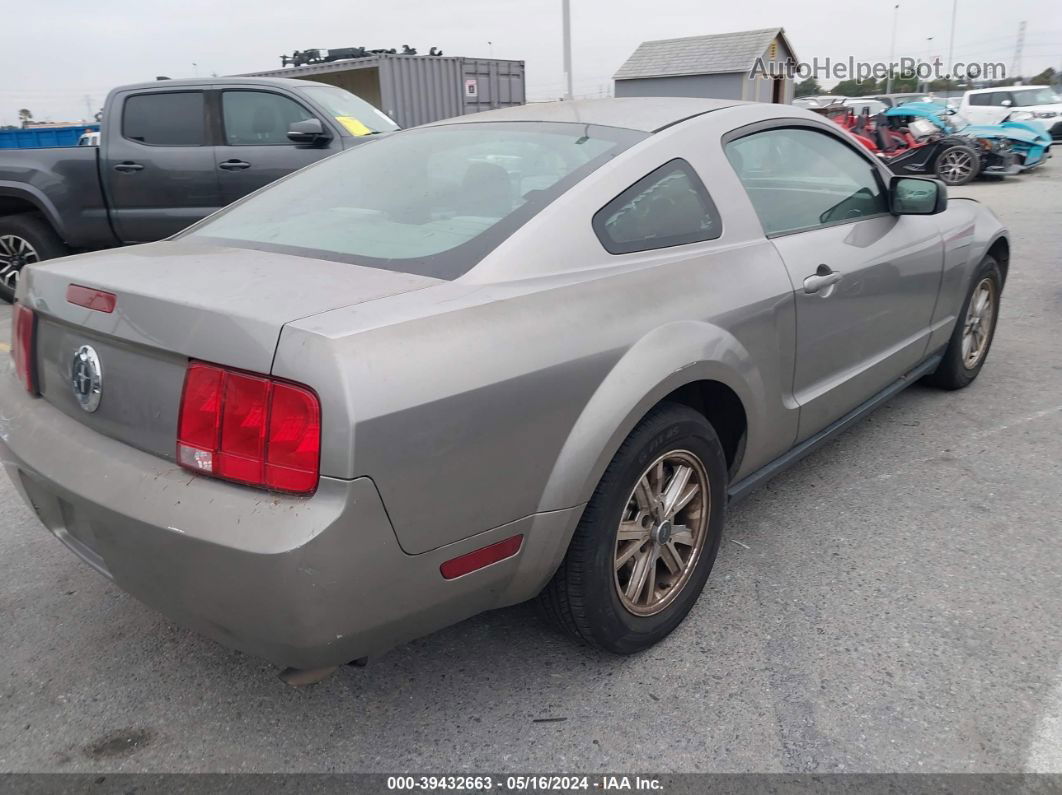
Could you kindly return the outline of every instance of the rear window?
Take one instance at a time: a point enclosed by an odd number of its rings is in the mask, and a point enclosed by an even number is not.
[[[231,244],[354,263],[450,280],[466,272],[530,218],[602,164],[648,135],[625,129],[566,123],[497,122],[446,125],[413,129],[375,139],[304,170],[214,216],[189,230],[185,235]]]
[[[122,135],[128,139],[151,145],[168,146],[199,146],[205,143],[204,97],[202,92],[166,92],[135,95],[126,99],[123,110]]]

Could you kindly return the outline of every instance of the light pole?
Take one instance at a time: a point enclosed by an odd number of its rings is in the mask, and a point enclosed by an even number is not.
[[[932,41],[934,40],[935,36],[926,37],[927,45],[927,61],[932,58]],[[927,74],[924,84],[923,92],[928,93],[930,81],[929,82],[929,77]]]
[[[889,60],[889,67],[886,86],[886,94],[892,93],[893,71],[893,65],[895,61],[895,50],[898,16],[899,4],[894,5],[894,18]]]
[[[570,0],[562,0],[563,32],[563,66],[565,78],[565,100],[573,100],[572,60],[571,41]]]

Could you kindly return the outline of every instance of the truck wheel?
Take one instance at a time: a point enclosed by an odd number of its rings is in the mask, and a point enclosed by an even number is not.
[[[984,258],[977,270],[972,281],[972,286],[964,302],[942,360],[935,371],[923,379],[930,385],[950,390],[960,389],[971,383],[978,375],[984,363],[993,339],[999,312],[1002,286],[1002,275],[997,263],[991,256]]]
[[[0,299],[9,303],[13,301],[22,268],[27,264],[63,256],[70,252],[54,232],[49,224],[33,212],[0,217]]]
[[[954,145],[946,149],[938,155],[935,165],[936,172],[939,179],[949,186],[960,186],[968,183],[980,172],[980,157],[972,148],[961,145]]]
[[[715,431],[700,413],[680,404],[665,403],[653,409],[628,436],[609,465],[585,509],[563,563],[538,599],[545,613],[569,633],[594,646],[619,654],[630,654],[645,649],[667,636],[692,609],[711,571],[720,543],[725,510],[727,471],[724,453]]]

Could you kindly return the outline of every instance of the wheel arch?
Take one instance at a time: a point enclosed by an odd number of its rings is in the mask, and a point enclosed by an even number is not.
[[[61,223],[60,216],[48,197],[30,185],[13,185],[9,183],[0,182],[0,217],[26,213],[37,213],[50,225],[59,238],[65,241],[65,230]]]
[[[669,400],[686,405],[703,414],[718,432],[731,474],[737,471],[744,453],[750,428],[756,427],[756,418],[764,410],[755,396],[764,394],[763,384],[757,369],[749,367],[749,354],[736,338],[717,326],[701,322],[683,321],[655,329],[632,346],[610,371],[581,412],[559,454],[540,498],[539,511],[548,511],[586,503],[617,450],[639,421],[660,403]]]
[[[1010,247],[1008,238],[1002,232],[991,242],[986,251],[987,256],[991,256],[996,260],[1001,272],[1003,283],[1005,285],[1009,268],[1010,256]]]

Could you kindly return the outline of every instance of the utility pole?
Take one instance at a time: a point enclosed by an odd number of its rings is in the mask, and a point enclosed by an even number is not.
[[[953,4],[949,42],[946,78],[950,81],[952,77],[954,66],[953,56],[955,31],[958,0],[953,0]]]
[[[1019,25],[1018,33],[1012,67],[1010,76],[1015,79],[1021,76],[1021,70],[1022,66],[1021,62],[1026,26],[1026,21],[1021,21]]]
[[[562,0],[563,32],[563,65],[565,80],[565,100],[573,100],[572,56],[571,43],[570,0]]]
[[[899,4],[894,5],[894,16],[892,34],[892,38],[890,47],[889,66],[886,87],[886,94],[892,93],[893,75],[894,72],[893,65],[895,61],[895,50],[898,16]]]

